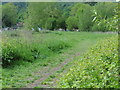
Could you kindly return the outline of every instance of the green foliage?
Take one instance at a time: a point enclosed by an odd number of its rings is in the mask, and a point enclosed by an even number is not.
[[[78,27],[78,21],[76,17],[72,16],[70,18],[69,16],[66,22],[67,24],[67,28],[70,30],[77,29]]]
[[[118,13],[117,7],[118,7],[117,3],[107,3],[103,2],[105,3],[97,3],[94,7],[93,13],[94,19],[93,20],[94,24],[92,28],[93,31],[117,31],[118,27],[117,25],[118,23],[118,16],[117,11]]]
[[[86,4],[90,4],[88,5],[93,6],[99,2],[84,2]]]
[[[51,41],[48,45],[48,49],[49,49],[54,52],[58,52],[63,49],[70,47],[70,45],[64,41],[60,40],[59,42],[53,41]]]
[[[11,27],[11,26],[16,24],[17,22],[18,17],[17,14],[17,7],[12,4],[14,3],[7,3],[3,5],[2,6],[2,27]],[[8,14],[8,12],[9,12],[9,13]]]
[[[92,31],[104,31],[104,32],[108,30],[109,28],[107,26],[107,20],[103,19],[102,18],[99,22],[95,22],[92,28]]]
[[[32,49],[28,48],[28,46],[24,43],[26,42],[19,41],[15,41],[15,39],[13,44],[13,42],[9,42],[2,44],[2,58],[3,62],[2,63],[3,67],[5,67],[11,65],[14,61],[23,60],[30,61],[34,59],[32,56],[32,52],[30,50]]]
[[[37,31],[37,27],[41,27],[45,29],[54,30],[61,28],[64,29],[68,29],[72,31],[76,29],[79,29],[79,31],[117,31],[117,26],[118,20],[117,22],[118,17],[117,12],[118,14],[117,7],[117,3],[104,2],[102,3],[90,3],[90,6],[89,4],[79,3],[29,3],[28,10],[28,18],[26,18],[27,22],[26,20],[25,26],[30,29],[33,28],[35,28]]]
[[[2,5],[0,5],[0,30],[2,27]]]
[[[0,20],[2,20],[2,5],[0,5]]]
[[[32,35],[32,32],[26,30],[20,31],[22,30],[19,30],[15,31],[3,31],[2,34],[2,40],[3,40],[1,44],[6,43],[4,44],[10,43],[11,45],[11,49],[12,51],[12,47],[16,47],[16,51],[17,50],[21,51],[20,56],[22,53],[23,57],[28,57],[29,59],[23,60],[17,60],[14,62],[10,63],[10,65],[8,64],[7,68],[2,68],[2,79],[0,82],[2,81],[2,87],[5,88],[19,88],[24,87],[28,84],[33,82],[41,77],[41,75],[40,73],[36,73],[36,74],[33,72],[44,71],[41,73],[45,73],[46,67],[50,67],[47,69],[49,70],[53,68],[56,67],[69,58],[74,58],[72,57],[76,54],[74,53],[80,53],[82,57],[82,53],[86,52],[86,50],[93,45],[100,39],[113,36],[113,34],[98,33],[84,32],[60,32],[56,31],[42,32],[43,33],[34,32]],[[69,70],[69,66],[75,64],[71,62],[71,65],[67,63]],[[63,67],[62,71],[66,70],[67,67]],[[30,57],[32,51],[32,56],[31,60],[29,62]],[[24,53],[24,51],[22,50],[29,51]],[[48,47],[51,47],[52,49],[48,49]],[[57,74],[59,77],[60,72]],[[21,43],[23,45],[18,45]],[[62,46],[62,49],[59,48]],[[24,45],[23,46],[23,47],[20,46]],[[54,51],[51,50],[53,50],[54,47]]]
[[[58,20],[55,20],[61,17],[59,16],[61,15],[59,10],[57,8],[55,4],[56,3],[50,3],[44,2],[40,3],[36,2],[38,3],[29,3],[28,10],[28,18],[26,20],[26,27],[30,29],[33,28],[35,28],[37,31],[37,27],[39,27],[47,29],[54,30],[56,27],[57,29],[57,24],[56,24]]]
[[[81,31],[117,31],[118,27],[117,25],[118,23],[118,16],[117,3],[110,3],[106,2],[108,3],[98,3],[93,6],[87,5],[89,4],[78,3],[74,4],[71,9],[70,14],[66,21],[67,27],[67,28],[72,30],[77,29],[79,29]]]
[[[2,65],[3,67],[7,67],[13,65],[15,61],[23,61],[32,62],[37,59],[43,59],[47,57],[51,54],[53,53],[60,52],[62,50],[70,47],[70,44],[68,44],[68,41],[59,39],[59,38],[54,39],[54,42],[52,38],[49,40],[50,39],[45,39],[46,37],[44,38],[46,41],[40,39],[39,41],[36,36],[36,38],[32,38],[33,37],[32,33],[30,31],[29,33],[25,32],[26,33],[25,36],[21,36],[24,34],[18,34],[19,33],[21,32],[17,32],[15,33],[14,31],[10,33],[9,32],[7,36],[3,36],[4,38],[4,40],[2,42],[2,58],[3,62]],[[48,34],[46,33],[41,33],[40,35],[44,34]],[[31,40],[28,38],[31,38],[33,39]],[[56,34],[58,37],[59,35],[58,33],[58,35]],[[12,35],[15,34],[15,36]],[[16,35],[17,33],[18,35]],[[16,40],[15,38],[16,36]],[[10,38],[12,39],[9,39]]]
[[[92,10],[93,10],[91,6],[87,5],[79,5],[82,6],[78,9],[77,14],[78,20],[79,20],[78,24],[79,30],[86,31],[87,31],[91,30],[92,24],[93,26],[92,19],[93,19],[92,14]]]
[[[114,37],[109,38],[101,41],[99,42],[85,54],[84,55],[83,57],[79,59],[79,61],[74,62],[74,64],[72,68],[71,67],[67,74],[62,77],[61,78],[59,82],[59,87],[66,88],[118,88],[118,42],[117,40],[118,36],[114,36]]]
[[[108,2],[98,2],[100,3],[92,2],[79,3],[67,2],[58,3],[56,2],[48,2],[26,3],[20,2],[22,3],[6,3],[2,4],[3,8],[3,16],[2,14],[3,27],[10,27],[14,25],[19,22],[25,22],[24,24],[26,28],[31,30],[33,28],[36,30],[34,31],[38,31],[38,27],[39,27],[46,30],[55,30],[60,29],[60,28],[65,30],[68,29],[72,31],[76,30],[83,31],[118,31],[118,25],[117,27],[118,21],[118,3]]]
[[[114,15],[114,11],[117,4],[118,3],[113,3],[111,2],[107,3],[109,2],[105,2],[101,3],[97,3],[94,7],[95,7],[95,11],[97,15],[98,15],[100,19],[109,18],[113,16]]]
[[[80,31],[89,31],[91,28],[93,23],[92,22],[93,17],[92,16],[92,7],[86,4],[80,3],[78,3],[74,5],[71,10],[70,15],[67,20],[66,22],[68,27],[66,28],[74,30],[72,29],[78,29],[78,27]]]
[[[67,20],[70,15],[71,8],[72,8],[75,3],[73,2],[66,2],[68,3],[64,2],[60,2],[62,3],[58,3],[56,4],[61,13],[61,15],[59,19],[58,20],[58,25],[57,23],[58,27],[59,28],[66,29],[67,27]],[[72,21],[70,21],[70,23],[74,22]],[[75,19],[74,21],[76,22]],[[69,19],[68,22],[69,23]],[[72,20],[73,20],[73,19],[72,18]],[[68,28],[69,30],[69,27]],[[70,29],[71,29],[71,28],[70,27]],[[70,25],[70,24],[69,24],[69,25]]]

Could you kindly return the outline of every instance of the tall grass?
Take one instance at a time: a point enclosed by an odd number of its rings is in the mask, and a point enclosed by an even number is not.
[[[18,31],[20,32],[14,31],[16,32],[7,32],[4,37],[4,35],[3,34],[2,49],[2,53],[3,67],[5,67],[9,66],[13,64],[13,62],[22,60],[30,62],[32,62],[37,59],[43,59],[49,56],[54,53],[58,53],[62,50],[66,48],[70,47],[70,45],[67,39],[66,40],[64,39],[60,39],[58,38],[59,34],[58,32],[55,36],[56,37],[50,37],[52,36],[47,37],[46,34],[47,33],[41,34],[42,33],[37,33],[37,35],[32,34],[32,32],[28,31]],[[38,37],[34,37],[35,35]]]

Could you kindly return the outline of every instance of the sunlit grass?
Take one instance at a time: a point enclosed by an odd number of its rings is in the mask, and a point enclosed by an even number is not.
[[[4,42],[8,43],[12,43],[13,46],[16,46],[17,50],[21,49],[20,50],[24,49],[26,57],[25,60],[20,60],[12,63],[12,65],[6,68],[4,68],[2,73],[3,75],[2,79],[3,81],[3,88],[6,88],[17,87],[17,88],[26,86],[27,84],[32,82],[37,79],[41,77],[34,77],[33,71],[34,72],[41,69],[46,66],[49,66],[50,68],[55,67],[66,59],[70,57],[68,56],[71,55],[77,52],[83,53],[91,47],[99,40],[104,38],[113,36],[113,34],[98,33],[84,32],[62,32],[56,31],[45,33],[33,33],[29,31],[14,31],[10,32],[6,31],[8,32],[3,32],[3,38],[5,39]],[[40,58],[34,59],[36,60],[27,61],[26,59],[30,58],[30,54],[26,51],[29,51],[29,49],[32,49],[35,48],[40,51]],[[21,48],[20,48],[18,43],[17,42],[23,43],[22,44]],[[33,77],[33,79],[32,80],[28,80],[29,77]],[[63,54],[65,53],[69,54],[67,55]],[[7,40],[6,38],[7,36]],[[17,46],[18,44],[18,48]],[[29,47],[31,48],[28,48]]]

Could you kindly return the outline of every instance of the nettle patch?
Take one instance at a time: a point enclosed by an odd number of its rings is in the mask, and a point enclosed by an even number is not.
[[[92,48],[81,58],[76,62],[74,62],[74,66],[68,71],[68,73],[61,78],[59,83],[59,87],[68,88],[118,88],[118,40],[116,35],[116,37],[112,37],[101,41],[96,44],[98,45],[96,45]]]

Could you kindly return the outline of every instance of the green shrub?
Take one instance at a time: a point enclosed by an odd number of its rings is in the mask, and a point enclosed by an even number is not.
[[[117,37],[113,37],[100,41],[102,42],[99,42],[85,54],[84,55],[79,61],[74,62],[74,66],[71,68],[70,69],[67,74],[62,77],[59,82],[59,87],[64,88],[118,88],[118,43],[117,38],[119,37],[115,36]]]
[[[37,36],[30,40],[28,39],[30,38],[25,37],[25,39],[22,37],[14,38],[8,34],[7,38],[4,38],[4,41],[2,41],[2,65],[3,67],[7,67],[13,65],[13,63],[17,61],[21,61],[24,60],[22,61],[32,62],[37,59],[43,59],[49,56],[54,53],[55,53],[59,52],[58,53],[62,50],[67,48],[71,46],[67,43],[69,42],[65,40],[60,40],[59,38],[55,38],[54,41],[51,37],[51,39],[44,38],[44,40],[40,41],[42,40],[38,40],[35,38],[39,38]]]
[[[63,41],[53,41],[48,44],[48,49],[54,52],[58,52],[63,49],[68,48],[70,45],[67,43]]]
[[[19,42],[16,41],[12,41],[14,42],[9,42],[2,44],[2,66],[5,67],[12,64],[14,61],[20,60],[24,60],[29,61],[33,59],[32,54],[30,51],[30,47],[29,49],[26,44],[23,42],[17,41]]]

